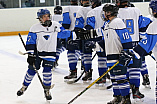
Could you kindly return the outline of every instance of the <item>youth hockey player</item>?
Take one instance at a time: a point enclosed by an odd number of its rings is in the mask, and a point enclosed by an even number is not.
[[[105,16],[104,20],[106,21],[103,27],[92,31],[82,30],[78,36],[79,37],[82,39],[87,39],[99,36],[102,36],[103,33],[105,44],[105,49],[107,57],[107,63],[108,67],[109,67],[113,66],[119,59],[120,64],[119,64],[116,66],[110,71],[111,79],[113,87],[113,95],[114,99],[111,101],[106,104],[119,104],[117,103],[124,104],[131,104],[129,91],[130,89],[129,83],[128,83],[126,75],[127,71],[127,64],[124,64],[131,59],[128,56],[125,61],[121,59],[120,55],[123,51],[124,50],[128,49],[132,49],[132,45],[131,42],[132,40],[126,27],[122,19],[118,18],[117,17],[118,11],[118,7],[114,4],[105,4],[103,8],[103,9]]]
[[[119,5],[119,12],[118,17],[124,20],[125,23],[127,27],[132,38],[133,43],[132,41],[134,48],[140,40],[139,36],[140,37],[141,37],[140,33],[142,33],[146,31],[146,29],[150,23],[152,21],[149,19],[144,17],[140,14],[140,10],[138,8],[134,7],[130,7],[130,0],[117,0],[117,5]],[[136,66],[131,66],[128,70],[128,75],[130,82],[131,86],[134,88],[139,88],[140,84],[140,73],[139,73],[140,71],[143,77],[143,81],[142,84],[146,86],[149,86],[150,84],[148,73],[147,65],[146,65],[145,61],[145,57],[142,57],[142,66],[140,68],[134,67]],[[133,95],[133,99],[135,97],[134,93]],[[133,73],[135,74],[132,74]]]
[[[57,38],[67,38],[71,36],[71,31],[65,31],[63,27],[59,23],[55,21],[51,21],[51,15],[49,10],[45,9],[39,9],[39,10],[37,13],[37,20],[38,18],[40,23],[34,24],[30,29],[27,37],[26,46],[26,50],[29,54],[27,60],[28,64],[28,69],[25,76],[23,83],[23,85],[21,89],[17,91],[17,95],[19,96],[23,95],[23,94],[27,89],[36,73],[34,69],[35,69],[39,70],[40,68],[41,63],[42,63],[43,71],[43,75],[44,93],[47,100],[51,100],[52,98],[50,92],[51,83],[52,79],[52,75],[51,70],[53,66],[53,62],[55,61],[56,55],[56,48]]]
[[[56,6],[54,9],[54,15],[52,15],[52,21],[56,21],[60,23],[61,25],[63,21],[62,12],[62,7],[60,6]],[[58,67],[58,61],[60,54],[61,53],[67,49],[61,44],[62,40],[63,39],[57,38],[57,48],[56,57],[56,61],[54,63],[54,69],[57,65]]]
[[[78,59],[80,55],[80,51],[79,51],[77,42],[79,41],[68,40],[66,43],[68,43],[65,45],[67,45],[66,47],[68,51],[67,53],[69,65],[70,71],[69,75],[64,77],[65,82],[72,79],[72,80],[76,78],[77,78],[77,67],[76,69]],[[78,5],[78,0],[70,0],[71,4],[71,6],[69,6],[65,8],[64,7],[63,14],[63,21],[62,25],[65,29],[70,30],[72,30],[70,31],[74,30],[75,24],[76,14],[79,9],[83,7],[79,6]]]
[[[120,3],[119,8],[118,14],[117,17],[121,18],[124,22],[125,23],[127,28],[129,31],[130,36],[132,37],[132,42],[134,48],[138,43],[140,40],[140,32],[145,32],[147,28],[151,21],[150,19],[147,19],[142,16],[139,9],[135,7],[129,7],[130,1],[128,0],[119,0]],[[142,59],[144,60],[144,56],[141,60],[140,59],[135,62],[132,64],[128,66],[128,75],[127,75],[129,79],[131,88],[132,90],[133,98],[135,99],[139,98],[138,99],[144,98],[144,95],[140,93],[139,89],[140,83],[140,77],[141,67],[146,70],[147,69],[146,66],[145,61],[143,61],[143,64],[140,63],[142,63]],[[149,81],[148,76],[148,71],[144,71],[143,73],[145,72],[144,79],[144,81]],[[145,82],[145,84],[149,84],[151,83],[147,83]],[[144,82],[143,83],[144,85]]]
[[[64,77],[64,79],[68,80],[70,79],[74,80],[73,79],[77,78],[77,71],[76,64],[77,66],[78,57],[76,57],[76,51],[80,50],[78,51],[80,51],[81,48],[82,50],[81,42],[82,44],[81,40],[77,40],[73,41],[74,40],[68,40],[68,46],[67,44],[68,54],[68,58],[70,70],[70,74],[69,75]],[[89,0],[80,0],[80,1],[83,5],[83,7],[82,7],[77,11],[75,15],[76,17],[75,25],[73,29],[76,31],[79,29],[85,28],[84,27],[86,22],[86,18],[88,11],[89,11],[93,8],[89,7],[90,5],[90,4]],[[84,55],[82,56],[82,60],[83,62],[81,63],[86,63],[82,65],[86,68],[84,69],[89,72],[89,68],[90,69],[91,69],[91,56],[93,55],[89,54],[89,55],[85,57],[85,60],[84,57],[83,59]],[[88,78],[86,77],[82,79],[84,80],[85,82]],[[90,74],[92,71],[90,70]],[[90,78],[91,80],[91,75]]]
[[[157,42],[157,2],[156,0],[152,0],[149,5],[149,9],[150,7],[152,12],[151,13],[151,14],[154,18],[154,20],[148,27],[146,31],[146,37],[140,41],[136,47],[135,46],[134,50],[136,53],[138,55],[142,57],[146,55],[154,48],[154,51],[155,55],[154,53],[156,60],[157,58],[157,47],[156,49],[157,45],[156,46]],[[156,93],[156,103],[157,101],[157,92]],[[157,80],[156,81],[156,85],[157,85]],[[157,87],[156,86],[156,91],[157,91]],[[156,66],[156,70],[157,72],[157,68]],[[157,76],[155,77],[157,78]]]
[[[103,5],[101,5],[101,0],[91,0],[92,8],[95,8],[91,10],[90,10],[87,15],[86,25],[85,28],[89,30],[91,29],[95,29],[99,28],[103,26],[104,22],[102,19],[102,16],[104,16],[102,12]],[[100,44],[104,44],[104,42],[103,38],[100,38],[92,40],[96,42],[96,46],[95,50],[98,56],[98,68],[99,76],[100,76],[105,72],[107,71],[107,66],[106,62],[107,60],[105,52],[99,45]],[[103,84],[106,83],[106,76],[103,77],[103,78],[96,82],[97,85],[95,86],[99,86],[99,88],[103,87],[102,83]]]
[[[87,48],[85,47],[89,45],[89,41],[88,40],[86,41],[82,40],[80,41],[81,43],[81,47],[80,49],[82,53],[82,62],[85,70],[85,74],[83,78],[82,79],[83,81],[92,80],[92,73],[93,69],[91,69],[92,65],[92,58],[91,60],[92,56],[92,50],[87,47]],[[80,9],[78,11],[76,15],[75,27],[74,31],[75,29],[76,33],[81,30],[86,26],[87,13],[91,10],[92,10],[91,6],[90,5],[90,1],[88,0],[81,0],[81,2],[83,5],[84,6]]]

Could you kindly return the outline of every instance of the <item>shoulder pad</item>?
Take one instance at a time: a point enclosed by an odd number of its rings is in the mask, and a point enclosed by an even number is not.
[[[157,35],[157,20],[153,22],[148,26],[148,27],[146,31],[147,34],[156,35]]]
[[[110,25],[111,28],[116,29],[122,29],[126,28],[126,27],[123,21],[121,20],[123,19],[118,18],[114,18],[109,25]]]

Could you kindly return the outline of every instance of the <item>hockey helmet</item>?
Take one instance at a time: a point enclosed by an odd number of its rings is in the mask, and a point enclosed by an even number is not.
[[[91,0],[92,5],[92,9],[93,8],[100,6],[101,6],[101,2],[102,4],[101,0]]]
[[[60,6],[56,6],[54,9],[54,13],[57,14],[62,14],[62,7]]]
[[[85,7],[90,6],[90,1],[91,0],[80,0],[81,6]],[[89,1],[89,2],[84,3],[83,1]]]
[[[51,15],[49,10],[45,9],[39,9],[37,13],[37,19],[39,19],[39,20],[41,24],[41,25],[50,27],[52,24],[51,19]],[[45,21],[42,19],[43,15],[46,15],[44,14],[48,14],[50,18],[50,19]]]
[[[151,8],[152,12],[151,14],[156,18],[157,18],[157,0],[152,0],[149,5],[149,8]]]
[[[37,13],[37,19],[43,18],[41,17],[44,16],[42,15],[49,14],[49,17],[51,15],[49,10],[45,9],[39,9]]]
[[[124,8],[126,6],[130,6],[130,0],[116,0],[116,5],[120,7],[120,8]],[[125,3],[125,4],[124,5],[124,3]]]
[[[116,4],[105,4],[103,8],[103,9],[105,16],[104,20],[110,20],[108,19],[112,16],[117,16],[119,8],[118,8]]]

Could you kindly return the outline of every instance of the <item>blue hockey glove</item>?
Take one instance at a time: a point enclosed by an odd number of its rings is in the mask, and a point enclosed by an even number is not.
[[[128,66],[128,65],[132,59],[134,54],[128,50],[126,51],[122,50],[120,54],[119,60],[119,64],[123,65],[124,66]]]

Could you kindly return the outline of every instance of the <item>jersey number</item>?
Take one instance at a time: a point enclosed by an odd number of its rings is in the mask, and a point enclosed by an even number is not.
[[[134,23],[133,19],[127,19],[124,21],[126,24],[126,26],[129,31],[129,34],[132,35],[134,34]]]

